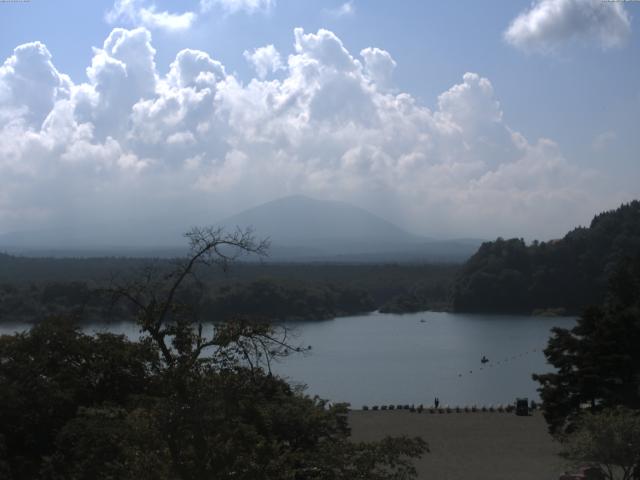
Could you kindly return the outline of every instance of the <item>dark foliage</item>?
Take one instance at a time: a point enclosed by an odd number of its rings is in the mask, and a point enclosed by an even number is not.
[[[227,319],[238,315],[275,321],[282,320],[327,319],[339,316],[358,314],[375,310],[375,305],[371,296],[362,290],[348,287],[339,288],[331,285],[297,285],[265,279],[254,281],[248,284],[239,284],[229,287],[221,287],[216,294],[205,298],[202,309],[206,318]]]
[[[543,403],[545,417],[552,433],[560,434],[571,431],[580,415],[584,410],[597,411],[609,407],[622,406],[640,410],[640,322],[640,256],[622,261],[618,269],[611,277],[609,290],[604,306],[587,308],[572,330],[555,328],[545,351],[548,361],[558,370],[554,373],[533,376],[541,385],[539,389]]]
[[[323,401],[305,396],[292,390],[285,382],[259,368],[244,367],[237,361],[229,362],[240,337],[228,330],[233,340],[221,334],[216,341],[220,356],[194,363],[176,363],[172,368],[160,360],[161,354],[152,344],[130,342],[120,336],[104,335],[93,337],[82,334],[68,321],[56,320],[41,323],[28,333],[0,338],[0,471],[3,479],[133,479],[349,479],[353,478],[402,479],[414,478],[415,472],[408,458],[423,454],[426,445],[419,439],[396,438],[370,444],[350,443],[345,405],[329,406]]]
[[[619,407],[599,411],[595,413],[587,413],[581,416],[574,432],[569,436],[564,444],[562,455],[578,465],[587,465],[601,475],[597,477],[608,480],[636,480],[640,478],[640,411]]]
[[[182,290],[181,294],[189,297],[198,304],[197,317],[206,321],[223,320],[230,312],[250,314],[255,313],[257,302],[249,296],[260,296],[265,302],[260,310],[261,317],[270,320],[302,319],[316,320],[380,309],[386,312],[400,313],[429,309],[448,309],[450,286],[458,267],[454,265],[395,265],[279,264],[238,263],[227,274],[199,268],[198,277],[200,282]],[[121,281],[136,278],[151,265],[158,275],[170,272],[175,263],[168,260],[151,260],[145,265],[138,259],[50,259],[3,256],[0,260],[0,291],[0,322],[23,322],[36,323],[52,315],[70,315],[78,317],[84,322],[94,322],[133,319],[128,309],[111,306],[110,297],[99,294],[116,278]],[[82,265],[86,266],[87,274],[82,273]],[[88,275],[93,272],[97,274],[93,279]]]
[[[158,360],[157,354],[148,342],[130,343],[120,336],[102,334],[92,337],[81,334],[71,321],[60,319],[52,319],[35,327],[28,333],[0,337],[0,434],[4,440],[4,459],[10,466],[15,478],[36,478],[43,459],[54,452],[54,444],[61,429],[76,416],[78,406],[91,406],[106,403],[124,404],[133,396],[150,394],[154,389],[153,372]]]
[[[422,455],[427,449],[423,439],[389,438],[377,443],[350,442],[346,405],[333,405],[304,395],[270,372],[272,359],[302,350],[287,343],[286,331],[265,324],[237,320],[208,326],[194,325],[194,308],[187,302],[193,299],[181,291],[184,286],[199,284],[195,266],[220,265],[225,269],[234,256],[224,247],[261,254],[265,244],[255,242],[249,231],[229,234],[213,229],[200,229],[190,232],[191,255],[160,276],[150,269],[145,276],[112,286],[108,291],[118,300],[124,301],[140,326],[142,338],[135,343],[114,335],[85,336],[74,324],[64,320],[46,320],[25,333],[0,337],[0,472],[6,480],[156,479],[187,480],[226,479],[322,480],[364,478],[376,480],[402,480],[415,478],[416,473],[410,459]]]
[[[417,283],[413,286],[394,296],[388,301],[383,304],[379,309],[382,313],[410,313],[428,310],[435,311],[442,311],[449,310],[450,306],[448,300],[450,288],[450,283],[437,278],[426,278]]]
[[[452,304],[455,311],[528,313],[553,309],[557,312],[579,313],[588,305],[598,304],[603,301],[609,276],[622,257],[640,255],[640,201],[634,201],[615,210],[596,215],[588,228],[578,228],[568,233],[563,239],[546,242],[535,242],[527,246],[522,239],[504,240],[500,238],[493,242],[484,243],[473,257],[465,264],[454,285]]]

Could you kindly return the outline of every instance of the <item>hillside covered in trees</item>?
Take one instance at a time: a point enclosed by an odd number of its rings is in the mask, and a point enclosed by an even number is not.
[[[544,242],[535,241],[528,245],[521,239],[498,240],[484,243],[462,268],[454,284],[452,295],[452,307],[454,311],[467,312],[497,312],[529,313],[543,310],[569,314],[578,313],[586,306],[601,303],[604,298],[608,279],[618,263],[627,257],[637,256],[640,252],[640,202],[636,200],[614,210],[595,215],[589,227],[577,227],[561,239]]]

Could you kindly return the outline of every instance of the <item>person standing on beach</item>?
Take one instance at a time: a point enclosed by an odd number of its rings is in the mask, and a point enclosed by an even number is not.
[[[439,406],[439,402],[440,404],[438,397],[435,397],[434,402],[435,408],[438,408]]]

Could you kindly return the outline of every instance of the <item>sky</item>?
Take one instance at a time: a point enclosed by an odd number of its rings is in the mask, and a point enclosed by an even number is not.
[[[240,0],[160,0],[70,1],[33,0],[22,3],[0,2],[0,233],[57,229],[87,233],[120,244],[144,241],[213,222],[246,208],[287,195],[301,194],[320,199],[345,201],[363,207],[415,233],[436,237],[556,239],[575,226],[588,224],[593,215],[640,196],[640,60],[640,3],[591,0],[384,1]]]

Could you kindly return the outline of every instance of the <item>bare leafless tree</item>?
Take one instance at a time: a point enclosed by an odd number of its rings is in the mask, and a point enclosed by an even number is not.
[[[213,324],[211,335],[206,335],[204,325],[195,319],[193,306],[179,300],[179,293],[189,280],[198,283],[197,269],[202,266],[208,267],[215,266],[227,271],[232,263],[242,256],[249,255],[266,256],[269,246],[269,240],[257,240],[251,229],[237,229],[230,233],[221,228],[208,227],[202,228],[197,227],[184,234],[189,242],[189,253],[174,264],[174,268],[164,272],[152,267],[145,267],[138,277],[123,283],[114,282],[109,290],[114,302],[125,300],[131,307],[143,333],[148,334],[158,347],[167,366],[171,367],[178,363],[191,366],[200,359],[204,352],[219,365],[230,365],[242,360],[251,370],[262,367],[270,371],[273,358],[287,355],[293,351],[303,351],[301,347],[294,347],[289,342],[287,329],[239,318],[231,322]]]

